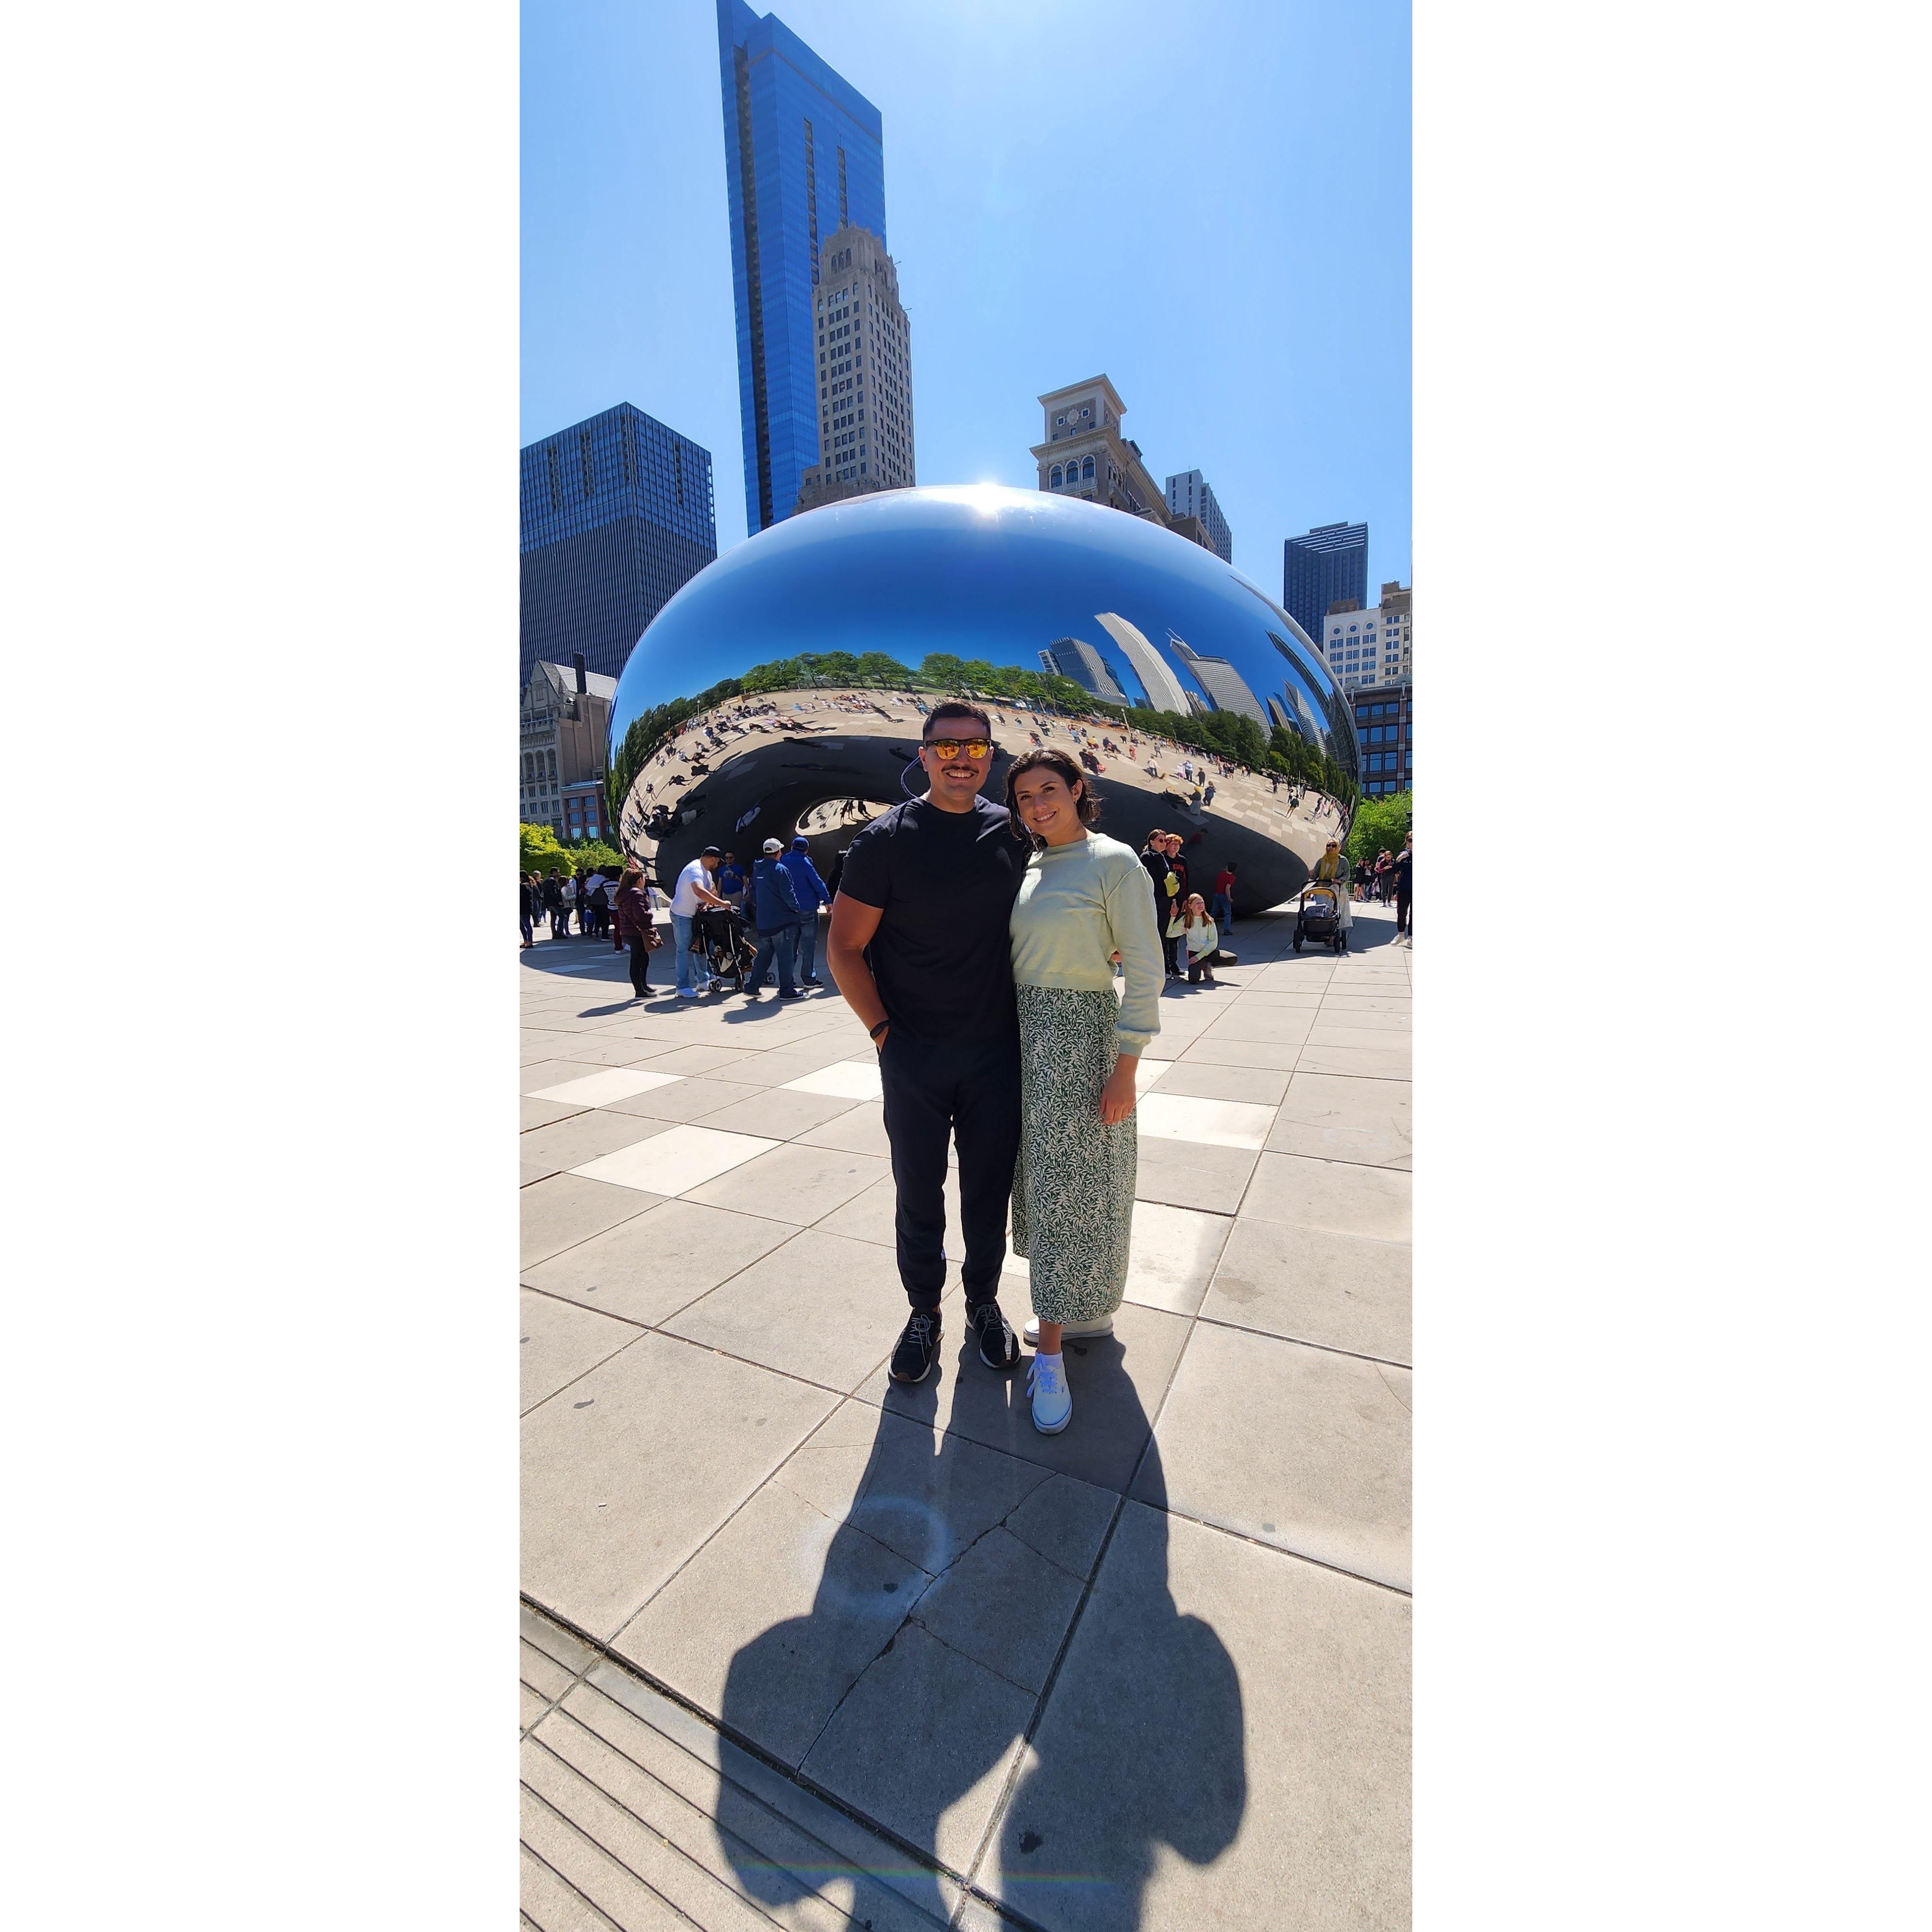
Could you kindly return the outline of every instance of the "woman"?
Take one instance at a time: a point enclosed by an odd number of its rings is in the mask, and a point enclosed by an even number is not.
[[[1331,886],[1334,890],[1340,926],[1345,950],[1349,946],[1352,922],[1351,901],[1353,866],[1342,855],[1339,841],[1331,837],[1327,842],[1323,857],[1316,862],[1312,876],[1316,882]]]
[[[628,945],[630,976],[635,998],[641,1000],[648,996],[648,956],[662,941],[653,921],[650,899],[639,867],[627,864],[621,876],[616,896],[617,940]]]
[[[1216,926],[1210,918],[1201,894],[1191,894],[1184,910],[1180,937],[1186,951],[1187,983],[1216,986],[1212,968],[1219,956],[1219,937]]]
[[[520,928],[521,936],[521,949],[530,949],[533,945],[533,921],[541,906],[541,891],[536,874],[520,875]]]
[[[1028,1262],[1038,1342],[1029,1379],[1034,1424],[1043,1434],[1064,1430],[1072,1412],[1061,1348],[1064,1330],[1107,1334],[1124,1294],[1136,1171],[1136,1078],[1139,1056],[1159,1030],[1162,958],[1145,874],[1131,848],[1089,830],[1099,811],[1075,760],[1064,752],[1042,748],[1016,759],[1006,777],[1007,805],[1016,833],[1033,847],[1010,920],[1011,952],[1020,1024],[1022,1088],[1022,1137],[1012,1195],[1012,1246]],[[1124,970],[1124,990],[1116,1000],[1111,961],[1118,952]]]

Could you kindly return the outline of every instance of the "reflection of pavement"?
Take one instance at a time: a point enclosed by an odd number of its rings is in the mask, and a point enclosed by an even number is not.
[[[680,860],[706,841],[726,847],[752,826],[753,802],[774,786],[762,773],[772,748],[830,739],[911,750],[924,722],[916,700],[883,691],[790,691],[728,701],[694,722],[656,753],[638,775],[620,820],[627,846],[657,865],[660,843],[671,843]],[[1249,838],[1291,851],[1303,866],[1312,866],[1336,824],[1335,806],[1317,793],[1304,794],[1297,805],[1293,788],[1244,770],[1203,764],[1201,754],[1163,740],[1150,740],[1098,716],[1086,721],[1039,718],[994,705],[994,735],[1000,753],[1010,758],[1040,742],[1076,752],[1090,748],[1100,762],[1101,785],[1126,795],[1114,802],[1122,834],[1138,844],[1147,825],[1157,821],[1188,836],[1223,835],[1215,860],[1232,856],[1251,871],[1258,856]],[[898,801],[901,760],[886,757],[873,770],[874,811]],[[680,841],[673,831],[678,814],[695,810],[708,780],[722,806]],[[759,781],[748,791],[730,783],[733,764],[763,753]],[[862,822],[856,818],[824,820],[814,800],[813,832]],[[1196,802],[1190,794],[1211,778],[1216,790],[1211,802]],[[790,836],[790,821],[758,830],[783,838]],[[1278,882],[1284,891],[1300,883],[1298,872]]]
[[[841,1000],[632,1004],[616,955],[598,977],[525,953],[524,1402],[525,1906],[537,1924],[730,1925],[944,1926],[965,1887],[1052,1929],[1401,1926],[1407,1924],[1408,953],[1384,908],[1362,905],[1352,956],[1289,955],[1285,914],[1239,921],[1223,988],[1169,992],[1142,1099],[1133,1269],[1116,1337],[1073,1358],[1074,1426],[1045,1439],[1026,1420],[1023,1378],[992,1376],[963,1347],[955,1282],[940,1370],[919,1389],[890,1385],[883,1364],[904,1308],[891,1251],[892,1190],[870,1048]],[[1016,1326],[1028,1306],[1024,1264],[1011,1263],[1003,1297]],[[956,1923],[991,1927],[971,1899]]]

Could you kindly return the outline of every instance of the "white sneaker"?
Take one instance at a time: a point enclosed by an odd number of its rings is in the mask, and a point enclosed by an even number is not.
[[[1108,1316],[1090,1321],[1067,1322],[1063,1324],[1063,1334],[1066,1337],[1080,1339],[1110,1336],[1114,1333],[1113,1316]],[[1040,1322],[1036,1315],[1029,1317],[1022,1330],[1022,1340],[1028,1348],[1038,1348]]]
[[[1028,1379],[1033,1423],[1037,1432],[1052,1435],[1064,1430],[1071,1418],[1072,1405],[1061,1356],[1036,1354],[1032,1359]]]

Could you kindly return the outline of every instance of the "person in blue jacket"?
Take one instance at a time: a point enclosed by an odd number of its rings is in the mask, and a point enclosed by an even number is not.
[[[782,862],[793,882],[802,916],[797,937],[796,960],[798,983],[803,988],[819,988],[822,984],[816,973],[816,952],[818,934],[818,908],[831,904],[832,892],[817,872],[808,855],[808,841],[801,836],[795,838]]]
[[[768,970],[776,958],[782,1000],[806,997],[794,983],[794,952],[799,929],[803,920],[800,898],[780,856],[784,849],[777,838],[764,841],[763,856],[754,866],[751,888],[759,939],[758,950],[743,988],[748,997],[756,998],[762,988]]]

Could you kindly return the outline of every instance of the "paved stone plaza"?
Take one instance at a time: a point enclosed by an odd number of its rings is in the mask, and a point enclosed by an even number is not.
[[[632,1002],[622,960],[605,943],[547,940],[522,955],[523,1900],[526,1922],[544,1928],[1043,1927],[1055,1932],[1406,1927],[1408,1918],[1410,959],[1384,908],[1358,908],[1353,954],[1291,953],[1292,913],[1243,920],[1220,988],[1169,988],[1143,1074],[1132,1270],[1113,1339],[1068,1345],[1073,1424],[1052,1439],[1030,1427],[1024,1372],[994,1376],[966,1344],[955,1261],[940,1367],[919,1388],[892,1384],[884,1364],[907,1310],[892,1251],[893,1194],[872,1048],[838,997]],[[1024,1263],[1010,1260],[1001,1300],[1016,1329],[1030,1310]]]

